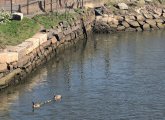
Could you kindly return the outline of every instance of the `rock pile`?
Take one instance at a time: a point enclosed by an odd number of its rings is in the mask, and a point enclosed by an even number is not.
[[[95,24],[94,29],[95,32],[106,32],[108,33],[120,31],[141,31],[150,30],[161,29],[165,28],[165,8],[160,8],[150,5],[145,5],[145,6],[137,8],[136,6],[134,9],[135,10],[126,14],[104,14],[101,16],[96,16]]]

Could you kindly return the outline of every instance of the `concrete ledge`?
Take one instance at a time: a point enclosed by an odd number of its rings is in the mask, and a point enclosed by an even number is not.
[[[0,80],[0,86],[8,85],[10,81],[14,78],[14,76],[20,73],[21,73],[22,70],[19,68],[14,70],[13,71],[4,77],[3,76]]]
[[[32,38],[36,38],[39,39],[39,45],[41,45],[45,42],[47,41],[47,34],[45,33],[39,33],[35,34]]]
[[[13,62],[18,61],[18,53],[16,52],[4,52],[0,53],[0,63],[9,63]]]
[[[7,46],[6,49],[8,52],[17,52],[18,54],[18,58],[21,58],[26,55],[26,47],[22,46]]]
[[[16,46],[21,47],[22,47],[26,49],[25,54],[29,54],[29,51],[28,50],[33,46],[33,42],[29,41],[26,41]]]
[[[24,41],[28,42],[32,42],[33,45],[31,46],[27,49],[26,54],[28,54],[38,47],[39,47],[40,43],[40,40],[37,38],[30,38]]]
[[[3,72],[7,71],[7,64],[5,63],[0,63],[0,73]]]

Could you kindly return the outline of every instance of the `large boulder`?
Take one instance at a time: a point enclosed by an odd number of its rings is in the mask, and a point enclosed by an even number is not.
[[[142,5],[146,4],[145,3],[145,0],[139,0],[138,3]]]
[[[3,72],[7,71],[7,64],[5,63],[0,63],[0,73]]]
[[[102,18],[102,16],[96,16],[96,21],[100,21]]]
[[[138,21],[138,23],[142,26],[146,23],[143,21]]]
[[[0,86],[6,85],[10,84],[8,83],[12,81],[10,80],[14,80],[13,79],[16,75],[21,73],[23,71],[19,68],[18,68],[14,70],[4,77],[3,76],[0,80]]]
[[[163,13],[165,13],[165,9],[162,9]]]
[[[153,16],[151,14],[147,13],[143,13],[144,17],[147,19],[153,19]]]
[[[133,32],[137,30],[134,28],[128,27],[130,28],[126,28],[125,31]]]
[[[120,16],[114,16],[115,19],[119,21],[123,21],[124,19],[124,17]]]
[[[161,16],[163,11],[161,8],[156,8],[158,9],[154,9],[153,12],[159,16]]]
[[[129,23],[129,22],[133,21],[133,20],[126,18],[125,21]]]
[[[146,19],[146,23],[148,23],[151,27],[155,27],[156,25],[156,24],[155,20],[151,19]]]
[[[136,30],[140,32],[143,31],[141,27],[137,27]]]
[[[127,15],[129,16],[125,16],[125,20],[127,21],[128,20],[136,20],[135,16],[131,15]]]
[[[165,19],[165,13],[164,13],[162,15]]]
[[[105,17],[108,17],[108,14],[104,14],[101,16]]]
[[[143,30],[150,30],[150,25],[146,23],[143,25]]]
[[[107,17],[103,17],[102,16],[101,21],[107,23],[109,18]]]
[[[138,21],[144,21],[146,19],[141,15],[137,15],[136,17]]]
[[[6,49],[8,52],[17,52],[18,54],[18,59],[20,59],[26,55],[26,49],[28,48],[21,46],[7,46]]]
[[[157,23],[157,27],[160,29],[163,29],[165,27],[164,24],[160,23]]]
[[[161,18],[160,17],[160,16],[156,14],[152,14],[154,18],[155,19]]]
[[[47,41],[47,33],[37,33],[32,37],[35,38],[39,39],[39,45],[41,45],[45,42]]]
[[[94,30],[96,32],[108,32],[110,27],[109,24],[108,24],[104,22],[99,22],[99,21],[95,23]]]
[[[128,10],[128,5],[124,3],[118,3],[118,5],[116,5],[120,8],[118,9],[124,10]]]
[[[145,0],[145,2],[149,2],[147,3],[153,2],[153,0]]]
[[[131,26],[125,21],[123,21],[122,24],[124,26],[127,28]]]
[[[116,18],[110,17],[109,17],[107,22],[109,23],[107,24],[111,24],[118,25],[119,23],[119,22]]]
[[[119,26],[116,24],[110,24],[108,25],[112,28],[116,28],[115,29]]]
[[[125,29],[125,27],[123,26],[118,26],[117,29],[117,31],[124,31]]]
[[[18,61],[18,53],[16,52],[1,52],[0,55],[0,63],[11,63],[17,61]]]
[[[115,15],[116,13],[121,15],[125,15],[129,14],[128,10],[119,10],[118,13],[116,11]]]
[[[133,2],[131,3],[136,2],[139,0],[130,0],[130,2]]]
[[[154,20],[158,23],[162,23],[165,22],[161,19],[156,19]]]
[[[139,27],[140,26],[138,22],[136,21],[131,21],[129,22],[130,26],[135,27]]]

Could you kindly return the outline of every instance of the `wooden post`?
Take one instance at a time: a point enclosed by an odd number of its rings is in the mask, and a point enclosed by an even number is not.
[[[27,16],[29,13],[29,0],[27,0]]]
[[[13,4],[12,6],[13,2],[12,4],[13,1],[11,0],[11,12],[12,14]]]
[[[58,0],[56,0],[56,17],[58,13]]]
[[[77,0],[77,8],[79,8],[79,0]]]
[[[52,7],[52,0],[51,0],[50,7],[51,11],[49,12],[53,12]]]
[[[21,12],[21,5],[19,4],[18,12]]]
[[[84,1],[82,0],[82,9],[84,5]]]
[[[46,5],[45,0],[43,1],[44,7],[45,12],[46,11],[46,7],[45,9]]]

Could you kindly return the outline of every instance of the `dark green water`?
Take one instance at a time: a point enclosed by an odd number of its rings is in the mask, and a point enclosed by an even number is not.
[[[56,59],[54,58],[49,62],[44,65],[36,72],[27,79],[26,82],[16,87],[11,88],[0,94],[0,120],[161,120],[165,119],[165,31],[152,31],[154,32],[132,33],[133,32],[127,33],[113,34],[109,35],[103,34],[97,35],[91,34],[89,39],[70,49]],[[54,94],[60,94],[64,97],[61,102],[52,102],[43,106],[36,110],[32,111],[32,101],[39,102],[52,98]]]

